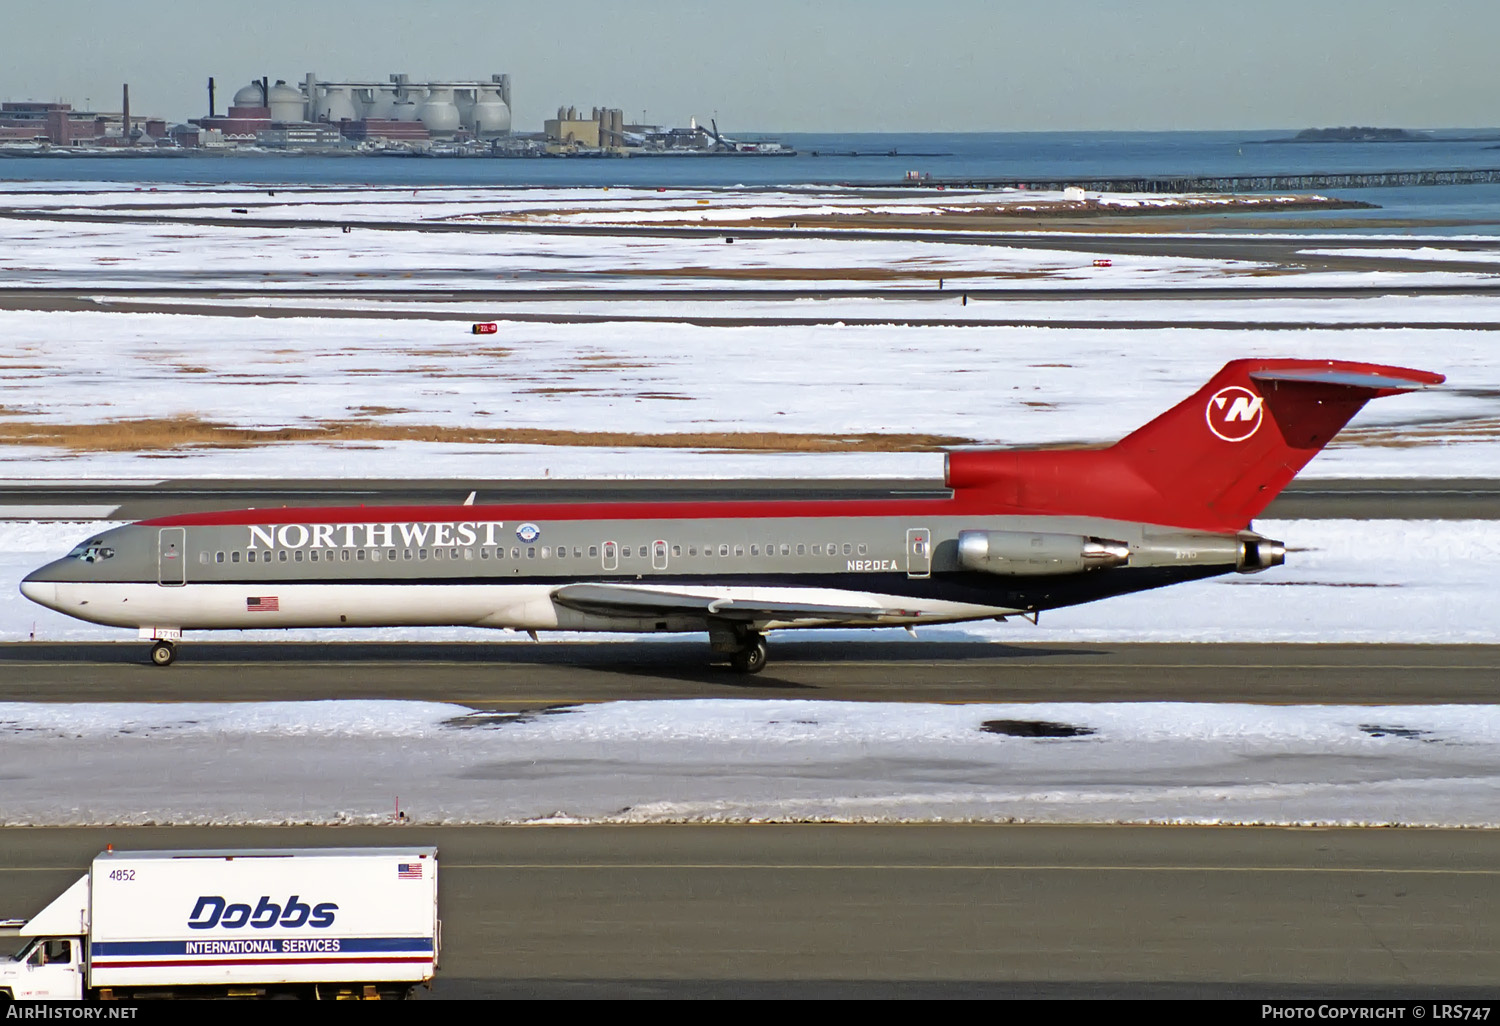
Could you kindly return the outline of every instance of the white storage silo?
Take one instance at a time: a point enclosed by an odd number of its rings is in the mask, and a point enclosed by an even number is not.
[[[233,97],[232,106],[239,107],[263,107],[264,98],[260,83],[253,82],[237,90]]]

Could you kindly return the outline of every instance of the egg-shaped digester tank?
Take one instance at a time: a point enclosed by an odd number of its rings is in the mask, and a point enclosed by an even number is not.
[[[348,88],[341,86],[330,86],[325,89],[316,106],[317,112],[316,120],[334,123],[360,120],[360,113]]]
[[[408,88],[405,93],[394,100],[392,117],[396,120],[406,122],[414,122],[419,120],[419,111],[425,100],[426,91],[421,88]]]
[[[391,86],[380,86],[371,90],[365,113],[366,118],[386,120],[394,118],[396,98],[395,88]]]
[[[477,99],[470,113],[469,125],[479,138],[491,138],[508,134],[511,127],[511,111],[501,97],[499,86],[480,86]]]
[[[458,110],[453,97],[453,90],[447,87],[433,86],[425,101],[418,110],[418,117],[433,136],[451,135],[459,130],[461,123]]]
[[[301,122],[306,120],[306,99],[300,90],[290,86],[283,80],[279,80],[269,89],[269,104],[272,122],[288,123]]]

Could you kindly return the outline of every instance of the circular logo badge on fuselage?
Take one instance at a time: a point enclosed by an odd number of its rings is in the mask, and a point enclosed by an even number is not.
[[[538,526],[533,523],[528,522],[519,526],[516,531],[516,535],[518,539],[528,544],[533,542],[539,538],[541,532]]]
[[[1241,386],[1226,386],[1215,393],[1208,401],[1205,412],[1207,424],[1212,433],[1220,439],[1231,442],[1245,441],[1255,434],[1262,422],[1264,399],[1249,389]]]

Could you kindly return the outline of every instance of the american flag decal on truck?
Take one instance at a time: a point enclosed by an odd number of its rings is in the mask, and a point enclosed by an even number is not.
[[[278,597],[274,596],[262,597],[246,597],[246,608],[247,612],[268,611],[279,611]]]
[[[417,879],[419,880],[423,878],[423,871],[421,863],[399,863],[397,866],[397,873],[398,879]]]

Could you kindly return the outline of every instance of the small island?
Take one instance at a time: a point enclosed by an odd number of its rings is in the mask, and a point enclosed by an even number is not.
[[[1331,128],[1311,128],[1303,130],[1290,139],[1274,141],[1295,142],[1401,142],[1430,141],[1433,137],[1428,133],[1396,128],[1384,128],[1364,126],[1348,126]]]

